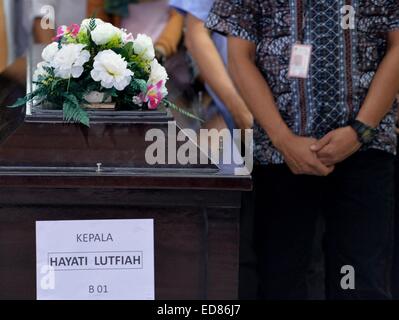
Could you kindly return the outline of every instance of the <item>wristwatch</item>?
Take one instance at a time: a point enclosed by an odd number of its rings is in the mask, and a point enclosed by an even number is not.
[[[357,134],[359,142],[365,145],[369,144],[373,141],[376,136],[377,132],[377,129],[375,129],[365,124],[358,120],[353,120],[350,124],[350,125],[354,130]]]

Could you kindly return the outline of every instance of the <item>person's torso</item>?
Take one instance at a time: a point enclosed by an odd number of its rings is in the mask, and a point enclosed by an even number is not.
[[[296,134],[320,138],[332,130],[347,125],[350,120],[356,117],[366,97],[375,74],[387,51],[388,10],[398,0],[363,0],[357,1],[335,0],[301,0],[271,1],[259,1],[260,11],[258,19],[261,23],[259,30],[259,42],[257,48],[257,64],[270,86],[283,119]],[[311,44],[313,48],[308,78],[303,80],[288,78],[289,65],[292,46],[297,42]],[[372,147],[393,152],[396,144],[393,126],[397,104],[395,104],[392,110],[382,122],[379,128],[379,134]],[[354,9],[354,29],[348,28],[348,9]],[[259,133],[259,139],[265,144],[269,144]],[[352,7],[344,8],[349,2]]]
[[[319,137],[346,123],[357,114],[366,96],[372,80],[386,52],[387,42],[387,30],[388,4],[395,0],[363,1],[351,1],[355,14],[354,29],[345,29],[342,25],[348,12],[340,10],[349,2],[342,0],[333,1],[309,0],[292,0],[290,1],[260,1],[263,23],[260,30],[261,40],[257,49],[257,63],[267,80],[274,94],[284,118],[297,133]],[[298,41],[312,45],[313,49],[308,79],[302,81],[287,78],[292,45]]]

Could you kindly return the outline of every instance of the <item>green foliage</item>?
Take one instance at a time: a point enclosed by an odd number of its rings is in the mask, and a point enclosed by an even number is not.
[[[138,93],[146,93],[147,89],[147,82],[141,79],[135,79],[131,82],[130,86],[135,93],[136,96]]]
[[[90,46],[91,42],[91,39],[89,34],[87,30],[81,29],[76,38],[76,42],[81,44],[85,44],[86,46]]]
[[[144,79],[142,80],[148,81],[148,80],[150,73],[150,65],[148,61],[144,59],[139,55],[134,55],[134,54],[130,56],[129,63],[129,68],[134,72],[135,76],[135,78]]]
[[[89,28],[91,32],[92,31],[96,28],[96,25],[97,27],[95,17],[91,17],[89,24]]]
[[[188,117],[199,121],[203,123],[204,121],[198,117],[191,113],[187,111],[182,109],[173,103],[166,99],[165,99],[161,102],[163,103],[165,107],[172,109],[173,109],[184,115]]]
[[[107,44],[103,45],[100,46],[100,51],[105,50],[118,48],[122,48],[123,44],[121,40],[120,36],[116,35],[115,36],[111,38],[109,42]]]
[[[65,37],[64,35],[64,42],[68,44],[76,44],[78,43],[77,38],[74,37],[70,35],[66,35]]]
[[[31,101],[37,96],[38,90],[35,91],[31,93],[26,95],[25,97],[17,99],[17,101],[12,105],[6,107],[10,108],[16,108],[24,106],[29,102]]]
[[[10,108],[16,108],[24,106],[31,100],[27,98],[29,97],[25,97],[21,98],[17,99],[17,101],[12,105],[7,107]]]
[[[129,42],[120,48],[113,48],[113,51],[118,54],[119,54],[128,62],[133,54],[133,43]]]
[[[82,108],[81,104],[77,98],[73,94],[69,94],[68,93],[64,94],[65,100],[63,104],[63,108],[64,120],[67,122],[75,122],[80,123],[88,127],[90,127],[89,122],[90,122],[89,117],[86,111]]]

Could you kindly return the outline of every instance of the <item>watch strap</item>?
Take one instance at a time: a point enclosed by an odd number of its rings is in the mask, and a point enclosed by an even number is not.
[[[358,136],[358,140],[363,144],[368,144],[372,142],[376,135],[377,131],[377,130],[365,124],[358,120],[353,120],[350,124],[350,126],[354,129]]]

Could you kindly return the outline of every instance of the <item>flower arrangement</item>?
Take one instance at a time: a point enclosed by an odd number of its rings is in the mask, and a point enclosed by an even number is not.
[[[164,67],[156,60],[154,46],[150,37],[140,34],[135,39],[131,34],[99,19],[92,18],[83,20],[81,25],[74,24],[68,27],[64,26],[58,28],[54,42],[47,46],[42,53],[43,61],[39,63],[33,76],[34,90],[24,98],[18,100],[12,107],[20,107],[31,101],[35,104],[49,103],[63,110],[64,120],[68,122],[76,122],[89,126],[90,121],[87,111],[93,91],[101,94],[103,103],[111,98],[118,108],[137,110],[156,110],[161,105],[179,110],[189,116],[194,116],[182,110],[166,99],[168,92],[166,86],[168,75]]]

